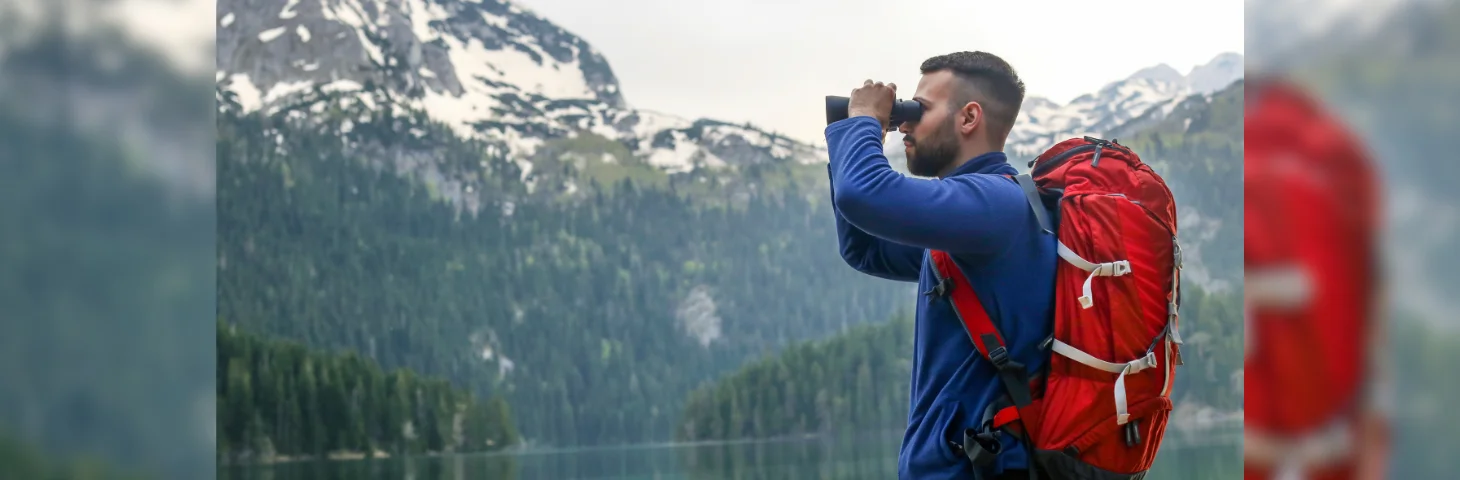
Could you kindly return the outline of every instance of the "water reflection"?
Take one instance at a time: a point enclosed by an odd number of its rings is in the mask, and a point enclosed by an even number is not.
[[[462,455],[347,461],[303,462],[263,467],[237,467],[220,470],[218,479],[229,480],[357,480],[381,479],[402,480],[453,480],[478,479],[523,480],[653,479],[662,480],[815,479],[883,479],[896,477],[899,434],[883,434],[823,439],[802,439],[711,444],[622,447],[482,455]],[[1147,479],[1235,479],[1241,476],[1240,446],[1227,440],[1198,445],[1167,443]]]

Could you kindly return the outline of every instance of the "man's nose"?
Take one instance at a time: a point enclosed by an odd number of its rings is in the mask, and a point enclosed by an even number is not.
[[[897,131],[905,135],[909,134],[913,127],[912,124],[913,122],[904,121],[897,127]]]

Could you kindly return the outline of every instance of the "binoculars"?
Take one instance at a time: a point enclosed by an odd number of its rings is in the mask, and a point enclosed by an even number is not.
[[[890,116],[889,128],[895,128],[905,121],[916,121],[921,118],[922,108],[919,102],[912,100],[899,100],[894,101]],[[841,96],[825,96],[827,125],[848,118],[849,97]]]

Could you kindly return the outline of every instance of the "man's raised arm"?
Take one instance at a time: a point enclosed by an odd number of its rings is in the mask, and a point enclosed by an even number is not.
[[[840,216],[852,226],[880,239],[920,249],[933,249],[966,254],[989,254],[1004,251],[1013,237],[1029,231],[1021,226],[1031,221],[1032,215],[1020,188],[1008,179],[993,175],[968,175],[930,181],[906,177],[892,169],[883,151],[883,131],[879,120],[868,116],[857,116],[833,123],[826,128],[832,181],[835,186],[833,203]]]
[[[848,222],[833,201],[833,208],[838,233],[841,256],[848,265],[860,272],[885,279],[912,282],[919,280],[923,249],[882,240],[865,232]],[[832,179],[832,199],[836,198],[835,179]]]

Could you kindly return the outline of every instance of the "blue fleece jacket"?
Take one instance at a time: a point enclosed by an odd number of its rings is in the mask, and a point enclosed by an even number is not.
[[[927,249],[947,250],[961,266],[1009,348],[1012,357],[1033,372],[1045,366],[1045,359],[1037,345],[1051,334],[1057,239],[1042,232],[1018,183],[1001,175],[1017,173],[1001,151],[975,157],[945,179],[928,180],[905,176],[892,169],[883,151],[880,124],[872,117],[859,116],[832,123],[825,130],[829,151],[833,202],[841,252],[848,265],[863,273],[886,279],[918,283],[918,292],[927,292],[936,284]],[[919,294],[916,301],[916,323],[908,421],[899,456],[899,479],[974,479],[971,461],[948,445],[947,439],[962,443],[962,431],[980,424],[985,407],[1005,394],[994,367],[980,357],[947,299]],[[1027,468],[1027,451],[1005,435],[1004,452],[985,474]]]

